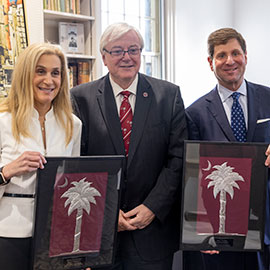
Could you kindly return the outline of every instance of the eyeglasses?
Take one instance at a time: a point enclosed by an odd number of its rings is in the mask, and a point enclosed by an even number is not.
[[[119,49],[114,50],[110,51],[109,51],[104,48],[103,50],[111,55],[115,57],[124,57],[125,53],[127,53],[131,56],[134,56],[139,55],[142,50],[142,48],[132,48],[127,50]]]

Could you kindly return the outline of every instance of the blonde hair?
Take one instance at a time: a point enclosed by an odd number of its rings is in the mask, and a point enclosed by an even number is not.
[[[61,83],[59,92],[52,102],[54,113],[61,126],[65,129],[66,136],[65,140],[67,145],[71,140],[73,132],[73,125],[72,108],[70,98],[67,69],[67,63],[65,55],[58,46],[47,43],[37,43],[29,46],[20,54],[12,74],[12,82],[8,97],[1,102],[0,107],[0,112],[10,112],[12,117],[12,132],[14,137],[17,142],[20,142],[20,136],[31,137],[29,126],[34,106],[34,99],[33,80],[37,63],[42,55],[54,55],[58,56],[61,62]]]

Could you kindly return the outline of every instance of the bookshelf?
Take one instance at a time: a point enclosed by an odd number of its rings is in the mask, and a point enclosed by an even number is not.
[[[97,51],[95,38],[96,34],[95,27],[94,4],[94,0],[43,0],[38,0],[41,1],[41,6],[43,18],[42,26],[43,34],[43,41],[47,41],[56,44],[60,44],[59,27],[59,22],[71,24],[83,24],[84,42],[84,50],[82,53],[70,52],[65,52],[68,59],[69,67],[77,65],[76,71],[78,76],[80,74],[84,74],[83,82],[87,82],[87,72],[89,77],[89,81],[96,79],[96,70],[95,66]],[[60,6],[61,1],[66,3],[65,4],[70,3],[70,6],[66,9]],[[88,67],[88,70],[79,71],[81,66]],[[78,82],[72,81],[70,86],[75,86]],[[79,7],[76,11],[71,8],[74,3],[74,6]],[[70,78],[74,78],[76,77],[71,70]],[[48,4],[54,2],[54,5]],[[81,82],[81,79],[76,80]],[[79,1],[78,6],[77,1]]]

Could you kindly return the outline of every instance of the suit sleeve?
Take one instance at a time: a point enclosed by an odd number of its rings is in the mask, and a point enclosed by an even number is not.
[[[186,117],[188,132],[188,138],[191,140],[200,140],[200,133],[199,129],[191,115],[187,110],[186,112]]]
[[[81,148],[80,150],[81,156],[87,155],[88,139],[87,135],[88,133],[87,129],[86,120],[83,113],[83,106],[80,106],[79,97],[76,96],[76,92],[75,91],[73,91],[77,89],[75,88],[71,90],[71,100],[74,114],[80,119],[82,123],[82,127],[80,127],[81,138],[80,143],[81,141]]]
[[[178,200],[180,201],[179,191],[182,174],[183,157],[183,153],[184,141],[187,137],[186,121],[183,102],[181,96],[179,87],[177,87],[177,92],[176,90],[172,106],[172,111],[171,116],[170,123],[168,123],[169,127],[167,158],[166,162],[159,175],[156,184],[143,203],[146,206],[155,214],[158,219],[162,222],[164,221],[171,210],[173,204]]]

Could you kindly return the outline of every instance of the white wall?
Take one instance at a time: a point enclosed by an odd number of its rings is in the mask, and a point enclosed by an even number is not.
[[[186,106],[190,105],[195,100],[212,89],[216,83],[214,75],[210,69],[207,60],[207,38],[210,33],[215,30],[222,27],[234,27],[243,35],[247,43],[248,62],[245,79],[270,86],[270,71],[269,73],[270,54],[268,53],[270,45],[270,37],[269,33],[270,23],[270,18],[269,14],[270,8],[270,0],[205,0],[192,0],[188,1],[184,0],[176,0],[176,50],[175,83],[180,86],[183,98]]]
[[[269,14],[270,8],[270,0],[237,0],[234,7],[235,13],[235,26],[243,35],[247,43],[247,47],[248,61],[246,73],[246,79],[257,83],[266,85],[270,87],[270,67],[269,69],[270,57],[269,51],[270,45],[270,18]]]
[[[231,27],[233,19],[232,12],[233,5],[232,4],[233,0],[203,0],[192,0],[188,1],[182,0],[176,0],[176,44],[175,48],[176,52],[175,77],[175,83],[179,85],[181,90],[185,105],[188,106],[199,97],[211,90],[215,86],[216,82],[214,75],[210,69],[207,59],[207,39],[209,34],[216,29],[223,27]]]
[[[43,11],[42,7],[43,5],[43,1],[39,0],[24,0],[25,9],[27,26],[28,30],[28,38],[29,44],[31,44],[37,42],[42,42],[43,40],[44,35],[43,20]]]

